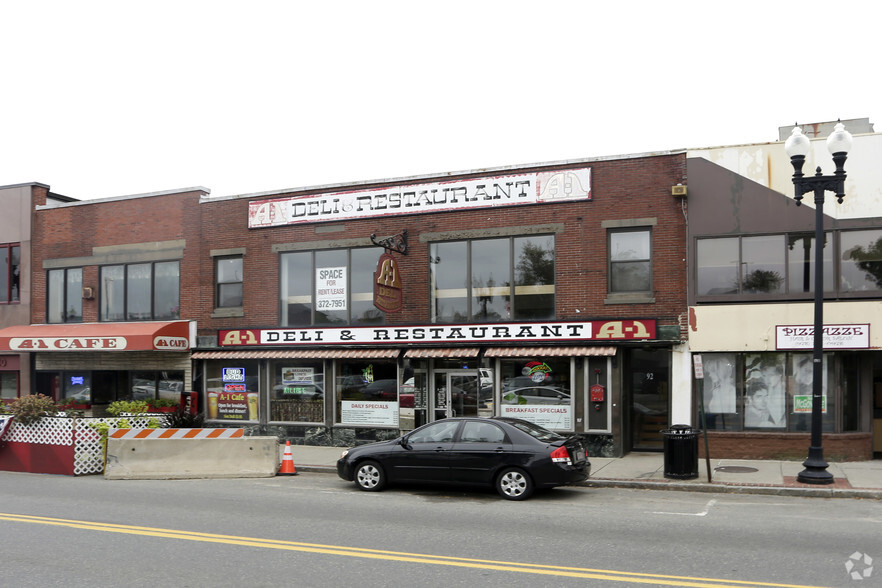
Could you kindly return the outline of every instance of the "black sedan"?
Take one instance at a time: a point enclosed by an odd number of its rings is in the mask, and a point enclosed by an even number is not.
[[[358,488],[367,491],[379,491],[391,483],[411,483],[492,485],[502,497],[511,500],[525,500],[536,490],[581,482],[591,474],[585,446],[577,436],[566,437],[523,420],[503,417],[483,418],[458,417],[440,420],[430,423],[394,440],[363,445],[345,451],[337,463],[337,473],[342,479],[355,482]]]

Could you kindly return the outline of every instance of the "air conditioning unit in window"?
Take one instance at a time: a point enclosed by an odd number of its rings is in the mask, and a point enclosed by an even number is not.
[[[90,300],[94,298],[94,289],[91,287],[84,287],[82,290],[82,298]]]

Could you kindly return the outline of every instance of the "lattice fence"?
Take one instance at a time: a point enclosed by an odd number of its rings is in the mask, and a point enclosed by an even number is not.
[[[3,437],[4,441],[51,445],[74,446],[74,475],[98,474],[103,472],[105,459],[101,433],[92,426],[104,423],[114,428],[121,419],[116,417],[104,418],[78,417],[74,418],[62,417],[44,417],[39,422],[27,425],[13,422]],[[147,428],[151,419],[156,419],[157,415],[128,416],[124,419],[130,428]]]

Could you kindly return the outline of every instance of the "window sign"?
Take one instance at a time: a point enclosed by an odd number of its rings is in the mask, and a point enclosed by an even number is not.
[[[502,416],[520,418],[550,429],[573,429],[573,408],[572,397],[568,384],[569,362],[548,362],[540,360],[534,360],[517,365],[509,364],[503,367],[518,368],[515,376],[507,378],[504,383],[500,408]]]
[[[223,382],[245,382],[245,372],[244,368],[223,368],[222,373]]]
[[[342,405],[341,424],[352,425],[398,426],[399,411],[398,402],[376,401],[349,401],[343,400]]]
[[[314,380],[314,368],[310,367],[284,367],[282,370],[282,383],[286,385],[301,384],[312,384]]]
[[[316,309],[319,311],[338,310],[347,311],[347,268],[345,267],[321,268],[316,268]]]

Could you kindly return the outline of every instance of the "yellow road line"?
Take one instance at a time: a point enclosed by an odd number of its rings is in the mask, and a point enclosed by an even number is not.
[[[759,586],[782,588],[819,588],[811,586],[691,577],[548,565],[442,556],[318,544],[187,531],[26,515],[0,513],[0,520],[14,522],[50,525],[86,530],[244,546],[393,561],[439,565],[554,576],[684,587],[707,588]]]

